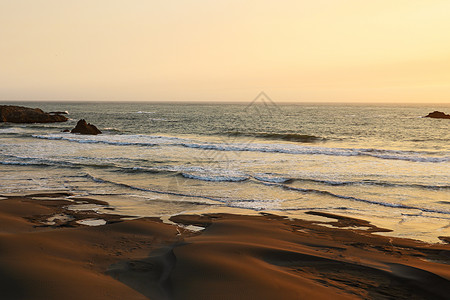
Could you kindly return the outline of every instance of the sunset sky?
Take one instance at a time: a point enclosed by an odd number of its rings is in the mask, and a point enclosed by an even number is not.
[[[262,90],[278,101],[363,102],[431,102],[450,103],[450,0],[313,0],[260,0],[256,1],[170,0],[161,1],[143,0],[0,0],[0,100],[107,100],[160,101],[172,100],[205,101],[248,101]]]

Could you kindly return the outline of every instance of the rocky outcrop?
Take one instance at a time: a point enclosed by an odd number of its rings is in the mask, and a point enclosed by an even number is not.
[[[450,115],[443,112],[437,111],[433,111],[435,112],[430,113],[426,116],[425,117],[433,118],[446,119],[450,119]]]
[[[41,123],[64,122],[68,120],[67,117],[57,114],[53,114],[47,113],[38,108],[31,108],[20,106],[4,105],[0,105],[0,122],[23,123]]]
[[[86,122],[84,119],[80,119],[82,120],[79,120],[75,128],[71,130],[71,133],[75,133],[91,135],[95,135],[103,133],[96,127],[96,126]]]

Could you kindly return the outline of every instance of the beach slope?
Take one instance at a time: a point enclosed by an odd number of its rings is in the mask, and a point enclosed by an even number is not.
[[[171,218],[178,226],[163,223],[157,219],[148,218],[122,221],[121,216],[98,214],[92,211],[67,211],[67,206],[90,201],[94,204],[108,205],[95,200],[81,199],[63,193],[22,196],[4,196],[0,201],[0,288],[3,299],[450,299],[450,246],[446,244],[427,244],[418,241],[380,236],[375,233],[383,230],[361,220],[312,211],[319,221],[291,220],[273,215],[250,216],[222,214],[176,216]],[[78,221],[95,218],[105,219],[106,225],[92,227],[83,225]],[[195,232],[185,229],[189,225],[204,227],[203,231]]]

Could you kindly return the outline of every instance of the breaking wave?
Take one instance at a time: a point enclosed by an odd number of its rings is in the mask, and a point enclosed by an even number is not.
[[[34,138],[53,140],[63,140],[71,142],[84,143],[98,143],[121,146],[137,146],[150,147],[154,146],[179,147],[204,150],[221,151],[275,153],[279,153],[297,155],[316,155],[339,156],[364,156],[387,160],[396,160],[416,162],[437,163],[450,162],[450,156],[447,151],[439,153],[422,151],[411,151],[391,150],[367,148],[338,148],[296,145],[290,144],[271,144],[249,143],[216,143],[200,142],[185,138],[163,136],[143,135],[109,135],[89,136],[62,134],[49,134],[45,135],[33,135]]]
[[[320,137],[312,135],[301,134],[293,133],[270,133],[266,132],[254,133],[249,133],[236,131],[232,131],[225,134],[229,136],[248,137],[261,138],[263,139],[278,140],[294,142],[307,143],[315,142],[325,140],[325,138]]]
[[[268,183],[262,183],[270,186],[276,186],[288,190],[297,191],[303,193],[308,193],[319,194],[329,196],[336,198],[350,200],[360,202],[388,207],[404,209],[411,210],[417,210],[425,212],[433,213],[450,215],[450,211],[446,211],[435,209],[430,209],[423,207],[419,207],[401,204],[370,200],[349,196],[337,194],[327,191],[322,190],[293,187],[284,184]]]

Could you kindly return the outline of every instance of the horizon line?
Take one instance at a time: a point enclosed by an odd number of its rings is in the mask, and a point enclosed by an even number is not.
[[[255,100],[248,101],[246,100],[94,100],[81,100],[77,99],[65,100],[48,99],[42,100],[32,100],[28,99],[20,100],[5,100],[1,99],[0,103],[15,103],[19,102],[28,103],[49,102],[54,103],[137,103],[153,103],[157,104],[172,103],[181,103],[204,104],[247,104]],[[361,105],[386,104],[401,105],[399,104],[408,105],[450,105],[450,102],[406,102],[384,101],[319,101],[307,100],[285,101],[281,101],[273,100],[274,103],[279,104],[289,104],[293,105],[298,104],[357,104]]]

